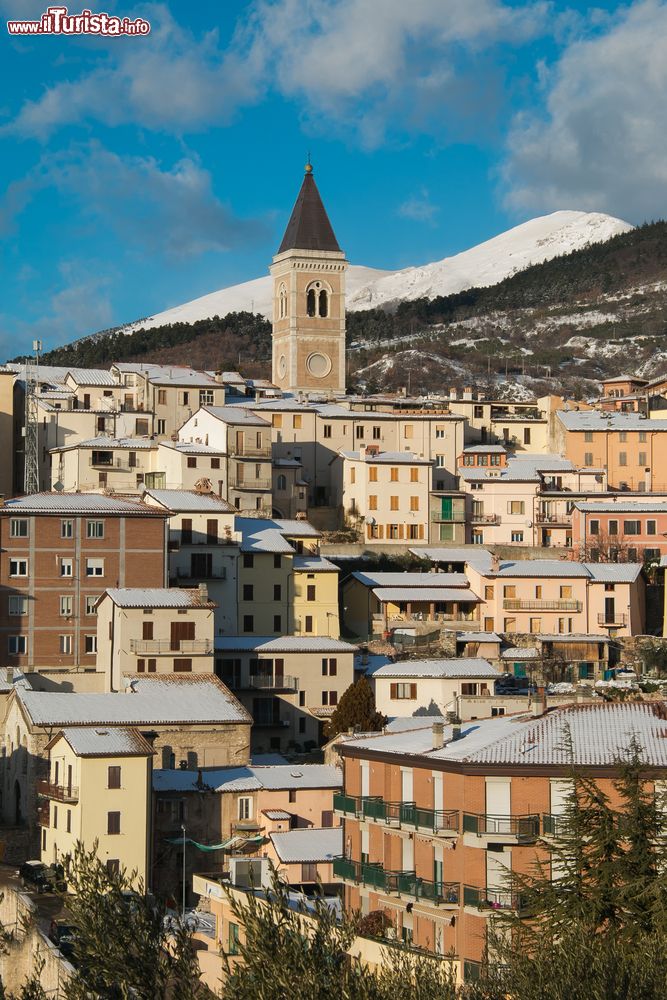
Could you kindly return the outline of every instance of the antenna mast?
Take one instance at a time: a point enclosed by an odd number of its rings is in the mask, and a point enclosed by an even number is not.
[[[39,492],[38,408],[37,401],[39,382],[39,356],[42,349],[42,340],[33,340],[33,349],[35,356],[35,361],[31,371],[30,366],[26,363],[25,414],[24,491],[27,495]]]

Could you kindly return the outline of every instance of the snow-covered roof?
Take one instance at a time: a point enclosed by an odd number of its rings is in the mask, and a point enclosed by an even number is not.
[[[364,461],[369,464],[392,464],[431,465],[432,461],[416,455],[410,452],[367,452],[362,457],[358,451],[340,451],[341,456],[352,461]]]
[[[235,517],[235,529],[241,532],[242,539],[241,544],[242,552],[262,552],[279,554],[284,553],[288,554],[296,551],[294,546],[288,541],[288,537],[307,538],[320,538],[320,533],[311,525],[305,521],[257,518]]]
[[[624,499],[608,501],[576,501],[573,506],[580,511],[588,513],[624,513],[628,514],[635,513],[667,513],[667,498],[654,501],[639,499],[629,500]]]
[[[0,515],[16,514],[91,515],[120,515],[165,516],[164,512],[138,501],[123,499],[102,494],[90,493],[46,492],[8,499],[0,508]]]
[[[466,548],[458,547],[420,547],[410,548],[409,551],[418,558],[425,559],[437,564],[467,563],[482,572],[491,565],[491,552],[481,547],[471,546]]]
[[[143,496],[148,495],[160,504],[177,513],[186,512],[200,512],[235,513],[235,509],[225,500],[212,493],[199,493],[195,491],[171,489],[146,489]]]
[[[407,660],[385,665],[374,672],[373,679],[406,678],[434,678],[438,679],[475,678],[496,678],[501,676],[500,671],[483,658],[463,658],[442,659]]]
[[[138,437],[134,438],[111,438],[107,436],[102,435],[70,444],[51,450],[56,451],[72,450],[77,448],[82,449],[141,450],[149,450],[158,447],[157,442],[151,439]]]
[[[654,419],[646,418],[637,413],[627,413],[612,411],[585,410],[559,410],[556,415],[567,430],[577,432],[588,430],[602,432],[609,430],[634,431],[667,431],[667,421],[662,419]]]
[[[561,767],[580,766],[605,767],[627,758],[630,741],[635,736],[640,746],[642,760],[653,767],[667,768],[667,745],[664,704],[636,702],[587,705],[553,710],[538,719],[529,715],[509,716],[464,723],[461,729],[461,738],[454,741],[451,727],[445,727],[443,749],[432,750],[432,734],[428,728],[372,738],[364,737],[341,742],[341,752],[345,755],[348,749],[365,750],[424,758],[426,767],[438,761],[472,764]],[[571,759],[568,744],[571,740],[573,754]]]
[[[343,853],[343,827],[297,829],[284,832],[269,833],[273,846],[280,861],[285,864],[296,863],[321,863],[332,862],[334,857],[340,857]]]
[[[0,694],[7,694],[17,687],[21,687],[25,689],[31,689],[31,684],[29,678],[18,668],[6,667],[0,667]],[[11,681],[8,677],[7,671],[12,671]]]
[[[498,569],[494,575],[501,577],[562,577],[587,578],[591,575],[584,564],[569,560],[527,559],[528,560],[507,561],[501,562]]]
[[[18,689],[16,695],[34,725],[47,728],[73,726],[204,724],[251,723],[251,717],[237,700],[216,677],[209,675],[178,675],[136,677],[131,680],[131,689],[121,693],[94,693],[27,691]]]
[[[509,647],[501,652],[501,658],[511,660],[527,660],[539,658],[540,652],[538,648],[534,647]]]
[[[290,765],[246,766],[219,768],[203,768],[200,772],[160,769],[153,770],[153,787],[155,791],[197,791],[204,787],[220,792],[232,791],[317,789],[322,788],[341,788],[343,783],[342,772],[339,768],[329,765],[309,764]]]
[[[467,454],[507,454],[507,449],[505,446],[498,444],[478,444],[465,446],[462,453]]]
[[[374,588],[373,592],[381,603],[390,602],[394,603],[407,602],[420,602],[431,601],[436,602],[479,603],[480,599],[469,589],[461,588],[460,589],[443,587],[396,587],[392,588]]]
[[[144,737],[136,729],[121,727],[107,727],[103,728],[87,726],[67,727],[62,730],[62,735],[68,743],[77,756],[84,757],[111,756],[148,756],[154,753],[153,749]]]
[[[293,570],[304,572],[339,572],[339,567],[325,558],[320,556],[304,554],[294,556],[293,561]]]
[[[642,564],[638,563],[587,563],[583,565],[588,571],[593,582],[618,583],[632,583],[638,578],[642,570]]]
[[[265,428],[271,426],[269,421],[258,415],[248,408],[244,408],[232,406],[216,406],[206,405],[202,409],[209,413],[215,418],[226,424],[253,426]]]
[[[326,652],[349,653],[356,653],[358,649],[356,645],[334,638],[315,636],[286,636],[276,637],[223,635],[215,637],[215,649],[221,651],[255,651],[267,654],[274,653],[322,653]]]
[[[70,369],[68,373],[69,376],[75,384],[85,386],[118,386],[118,383],[110,371],[93,369]]]
[[[458,642],[496,643],[501,643],[501,637],[494,632],[489,632],[481,631],[479,632],[458,632],[456,637]]]
[[[469,587],[469,582],[464,573],[431,573],[403,572],[359,572],[353,572],[352,577],[368,587],[403,587],[408,586],[412,588],[421,587]]]
[[[181,609],[186,608],[194,609],[211,608],[217,606],[212,602],[203,599],[199,589],[171,588],[108,588],[105,593],[120,608],[177,608]]]

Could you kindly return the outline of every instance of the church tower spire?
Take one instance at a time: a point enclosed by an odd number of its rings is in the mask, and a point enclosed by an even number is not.
[[[273,382],[285,391],[323,392],[341,394],[345,393],[345,276],[347,261],[338,243],[314,179],[311,162],[306,165],[303,181],[278,251],[270,268],[274,283],[272,339],[273,343]]]

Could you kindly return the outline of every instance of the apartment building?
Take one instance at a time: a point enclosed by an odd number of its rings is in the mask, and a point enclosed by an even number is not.
[[[270,750],[319,745],[321,736],[321,723],[337,705],[341,696],[354,681],[354,657],[358,647],[339,639],[322,636],[289,636],[274,637],[223,635],[215,639],[215,669],[222,682],[236,694],[255,720],[253,731],[253,747],[268,745]]]
[[[46,746],[56,733],[71,727],[136,728],[151,744],[156,753],[156,762],[166,769],[193,770],[195,776],[199,767],[241,766],[248,763],[252,719],[228,689],[213,675],[179,674],[168,675],[134,675],[120,693],[80,693],[29,690],[16,686],[9,696],[3,727],[4,753],[0,758],[1,807],[3,821],[12,824],[26,824],[29,836],[37,838],[37,780],[48,777],[48,752]]]
[[[0,447],[5,457],[0,474],[0,496],[7,498],[13,493],[15,464],[14,431],[14,390],[15,376],[13,372],[0,368]]]
[[[471,388],[464,388],[462,395],[455,389],[450,390],[447,406],[451,412],[466,418],[467,440],[487,444],[501,443],[516,453],[547,453],[550,449],[549,441],[554,416],[565,404],[561,397],[554,395],[518,402],[502,400],[491,400],[483,398]]]
[[[484,952],[488,923],[498,911],[521,906],[509,880],[513,874],[527,874],[538,859],[549,864],[548,840],[564,810],[571,785],[568,778],[572,764],[583,766],[612,804],[619,803],[614,783],[620,769],[609,763],[627,754],[627,732],[633,732],[644,749],[651,780],[667,778],[667,753],[660,735],[665,724],[652,704],[638,703],[585,706],[551,711],[540,719],[525,715],[477,721],[454,728],[438,724],[431,728],[343,741],[340,750],[344,764],[344,791],[333,798],[336,812],[344,821],[344,854],[334,862],[334,872],[345,885],[345,908],[365,914],[384,912],[390,938],[439,955],[454,954],[460,980],[477,979]],[[566,748],[571,740],[573,760]]]
[[[376,706],[379,711],[390,718],[399,717],[403,718],[424,713],[446,717],[449,712],[459,718],[459,702],[462,697],[493,696],[495,681],[502,676],[501,671],[481,657],[462,657],[455,659],[444,659],[406,660],[385,664],[370,673],[369,678],[374,690]]]
[[[272,468],[271,431],[270,423],[247,408],[227,406],[204,406],[184,422],[178,433],[179,441],[213,446],[226,456],[225,469],[228,501],[239,510],[258,510],[267,513],[271,511]]]
[[[110,371],[118,385],[122,387],[124,406],[145,411],[147,415],[148,428],[146,432],[158,440],[169,439],[197,410],[206,405],[223,406],[225,402],[225,386],[211,375],[183,366],[123,363],[111,365]]]
[[[96,604],[107,587],[162,587],[165,582],[166,550],[166,513],[142,503],[104,495],[46,493],[12,499],[0,506],[0,583],[4,592],[0,609],[0,635],[4,662],[28,671],[66,675],[68,684],[94,686],[95,682],[97,633]]]
[[[214,602],[209,599],[207,585],[203,582],[197,589],[167,588],[108,588],[97,603],[97,670],[105,675],[105,691],[123,690],[127,675],[150,673],[164,674],[183,673],[214,674]]]
[[[667,553],[667,498],[648,500],[638,497],[628,500],[623,496],[616,495],[613,499],[594,501],[577,501],[573,504],[572,517],[572,543],[574,551],[586,558],[597,558],[636,562],[642,560],[655,560]]]
[[[73,855],[78,844],[89,851],[95,848],[97,858],[111,871],[125,870],[134,875],[136,887],[150,885],[150,795],[153,749],[148,740],[134,727],[66,727],[50,740],[44,749],[48,756],[48,777],[38,782],[37,790],[40,797],[39,818],[41,833],[40,858],[47,865]]]
[[[647,418],[639,414],[595,411],[570,410],[559,412],[554,423],[554,448],[579,467],[595,467],[607,469],[608,486],[614,489],[653,492],[667,491],[667,420]]]
[[[154,471],[146,477],[145,483],[148,488],[179,490],[193,490],[197,489],[215,493],[220,498],[227,499],[228,485],[226,455],[220,448],[197,443],[177,441],[161,441],[158,445]]]
[[[429,493],[431,478],[431,463],[410,452],[383,452],[371,445],[361,445],[358,451],[342,451],[338,460],[342,487],[339,499],[346,522],[359,527],[367,544],[404,544],[406,540],[421,540],[428,538],[429,522]]]
[[[126,438],[116,439],[101,435],[87,440],[79,441],[51,450],[51,476],[50,489],[71,492],[106,490],[128,494],[140,494],[145,485],[152,485],[151,474],[157,465],[158,445],[148,438]]]
[[[249,765],[223,768],[204,768],[199,772],[157,769],[153,771],[154,827],[154,856],[160,860],[155,866],[153,883],[155,891],[180,898],[183,886],[182,825],[186,826],[185,876],[188,897],[194,873],[216,868],[220,873],[229,866],[229,855],[254,855],[271,852],[270,835],[291,830],[302,832],[317,828],[329,828],[340,823],[333,813],[333,795],[342,789],[342,771],[330,765],[301,764],[297,767],[285,764],[262,766]],[[214,844],[224,845],[224,852],[212,854],[197,849]]]

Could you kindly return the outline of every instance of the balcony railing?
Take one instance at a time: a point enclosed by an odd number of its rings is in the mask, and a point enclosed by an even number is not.
[[[542,828],[544,836],[558,836],[562,830],[564,817],[562,815],[548,814],[542,814]]]
[[[78,801],[79,797],[79,791],[78,787],[69,785],[63,786],[53,783],[47,779],[41,779],[37,781],[37,794],[60,801],[74,803]]]
[[[255,718],[253,724],[259,728],[287,728],[290,724],[288,720],[282,719],[280,717],[268,716],[260,716]]]
[[[271,444],[259,447],[252,447],[244,445],[240,446],[235,444],[231,444],[228,449],[228,454],[235,458],[261,458],[270,459],[272,456],[272,449]]]
[[[561,611],[580,612],[584,606],[581,601],[570,599],[550,599],[534,600],[512,599],[503,599],[503,609],[508,610],[547,611]]]
[[[510,891],[496,888],[483,888],[467,885],[463,885],[463,901],[465,906],[471,906],[483,910],[520,909],[520,900],[518,896]]]
[[[255,675],[246,679],[222,677],[223,682],[233,690],[268,690],[297,692],[299,689],[299,679],[290,675]]]
[[[572,516],[566,512],[558,513],[552,513],[538,512],[535,519],[538,524],[562,524],[570,526],[572,521]]]
[[[622,627],[628,625],[628,615],[624,613],[599,613],[597,617],[598,623],[600,625],[608,627]]]
[[[538,814],[516,815],[499,815],[463,813],[463,832],[475,834],[479,836],[511,836],[521,841],[533,840],[539,836],[540,828],[540,818]]]
[[[256,491],[266,491],[272,488],[271,479],[238,480],[238,477],[232,477],[229,482],[230,487],[237,490]]]
[[[130,651],[142,655],[155,655],[184,654],[192,655],[201,654],[211,654],[213,650],[213,644],[209,639],[193,640],[180,640],[172,642],[168,640],[142,640],[130,639]]]
[[[333,860],[333,871],[334,875],[345,880],[363,884],[388,893],[392,893],[432,902],[437,905],[459,906],[461,899],[461,883],[435,881],[423,878],[410,871],[393,871],[384,869],[380,863],[360,862],[341,857]]]
[[[465,512],[452,511],[449,515],[445,515],[442,511],[432,510],[430,513],[430,520],[433,522],[460,523],[465,523]]]
[[[477,513],[473,511],[471,515],[471,523],[492,524],[497,524],[500,520],[499,515],[494,513],[485,513],[481,512]]]
[[[455,810],[437,810],[419,807],[413,802],[398,803],[385,801],[380,796],[351,796],[336,792],[334,796],[334,810],[341,813],[389,825],[429,830],[435,833],[440,832],[459,833],[459,812]]]
[[[454,832],[458,832],[459,826],[459,812],[455,810],[439,810],[419,808],[415,803],[401,803],[399,813],[400,822],[401,826],[409,826],[421,829],[428,829],[436,832],[440,830]]]

